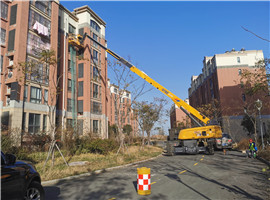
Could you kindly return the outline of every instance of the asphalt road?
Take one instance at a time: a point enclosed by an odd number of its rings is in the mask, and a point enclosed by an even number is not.
[[[193,155],[161,156],[156,159],[127,167],[119,168],[88,176],[73,178],[69,180],[61,180],[56,184],[44,186],[46,199],[50,200],[57,199],[72,199],[76,200],[83,199],[105,200],[122,199],[160,199],[164,200],[191,199],[222,199],[226,200],[235,199],[261,199],[265,200],[270,199],[270,187],[269,173],[263,172],[262,169],[268,167],[258,160],[245,158],[245,155],[239,152],[229,152],[228,156],[220,152],[216,152],[215,155]],[[151,195],[147,196],[142,196],[138,195],[136,190],[137,186],[137,168],[146,167],[151,168],[151,180],[152,184]]]

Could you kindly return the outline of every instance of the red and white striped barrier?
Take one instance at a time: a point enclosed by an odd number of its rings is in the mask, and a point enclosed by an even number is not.
[[[141,168],[137,168],[138,173],[137,176],[137,188],[138,194],[143,195],[147,195],[151,194],[151,179],[150,168],[146,168],[145,167]]]

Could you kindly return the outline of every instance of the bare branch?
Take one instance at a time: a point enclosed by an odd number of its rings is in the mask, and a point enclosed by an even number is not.
[[[251,31],[242,26],[241,27],[241,28],[248,32],[249,32],[259,38],[268,42],[270,42],[270,40],[263,38]]]

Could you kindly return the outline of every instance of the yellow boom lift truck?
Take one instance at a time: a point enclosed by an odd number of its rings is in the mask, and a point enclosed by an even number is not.
[[[167,148],[167,155],[174,155],[178,153],[187,154],[207,153],[211,155],[214,154],[214,146],[215,138],[219,138],[223,136],[222,135],[221,127],[210,122],[210,119],[172,93],[161,85],[155,81],[142,71],[137,68],[129,62],[95,40],[86,33],[83,36],[79,35],[69,37],[69,43],[75,46],[79,49],[84,49],[83,43],[86,37],[87,37],[102,47],[108,53],[116,59],[125,65],[133,72],[152,85],[167,96],[186,114],[196,123],[198,127],[192,128],[184,129],[179,132],[177,141],[167,141],[166,150]]]

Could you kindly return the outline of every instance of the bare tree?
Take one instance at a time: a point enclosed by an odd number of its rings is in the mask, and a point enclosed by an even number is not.
[[[68,165],[58,146],[56,142],[56,138],[55,137],[57,128],[55,123],[56,111],[56,103],[61,90],[59,86],[60,80],[62,76],[58,76],[57,69],[57,64],[58,62],[56,58],[55,51],[53,50],[43,50],[38,54],[39,60],[28,60],[24,62],[19,63],[18,67],[18,71],[22,72],[22,76],[17,80],[24,85],[28,82],[35,82],[43,92],[41,92],[41,97],[44,103],[48,109],[48,113],[49,129],[47,132],[51,137],[52,140],[51,143],[47,158],[44,165],[45,166],[51,153],[52,156],[52,167],[54,164],[54,156],[55,148],[57,148],[64,160],[64,161],[68,167]],[[49,84],[49,90],[47,89]]]
[[[270,42],[270,40],[264,38],[258,35],[246,28],[242,26],[241,25],[242,29],[243,29],[248,32],[263,40],[269,42]]]
[[[133,73],[124,65],[120,62],[119,61],[115,61],[113,62],[108,62],[109,69],[111,72],[113,76],[114,84],[118,90],[117,91],[117,95],[116,93],[113,97],[113,101],[115,102],[115,115],[117,116],[115,122],[118,128],[118,139],[120,143],[119,150],[118,148],[117,155],[121,149],[125,152],[125,147],[123,129],[126,123],[126,119],[130,114],[132,111],[132,106],[137,99],[152,89],[147,88],[146,82],[140,83],[139,81],[139,77],[135,78]],[[132,98],[131,100],[128,99],[126,95],[130,93]]]

